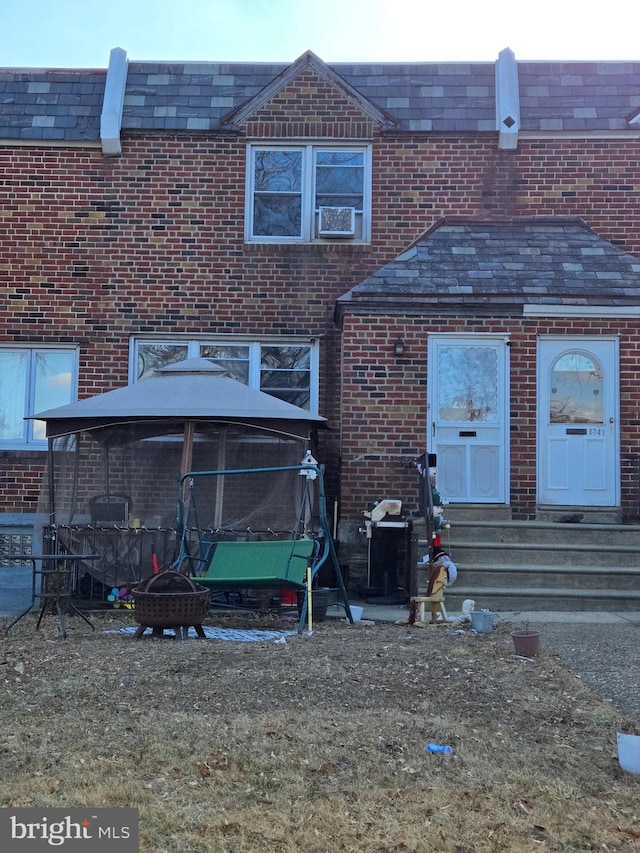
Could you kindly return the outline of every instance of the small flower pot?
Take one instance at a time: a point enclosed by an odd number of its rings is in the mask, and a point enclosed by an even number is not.
[[[512,630],[511,635],[513,641],[515,653],[518,655],[531,658],[537,656],[539,649],[540,630],[532,629]]]

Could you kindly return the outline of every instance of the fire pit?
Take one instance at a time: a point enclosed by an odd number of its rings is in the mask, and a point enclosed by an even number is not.
[[[134,613],[136,621],[140,625],[134,636],[141,637],[147,628],[151,628],[153,636],[163,636],[165,628],[174,629],[176,639],[187,639],[189,627],[193,626],[199,638],[205,638],[202,624],[206,616],[210,591],[180,572],[166,571],[157,574],[144,581],[132,591],[135,604]]]

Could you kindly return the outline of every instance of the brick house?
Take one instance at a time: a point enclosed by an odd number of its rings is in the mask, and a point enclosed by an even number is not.
[[[513,519],[532,520],[545,509],[597,508],[619,521],[637,516],[640,443],[638,356],[640,349],[640,62],[518,62],[507,48],[494,63],[327,64],[311,53],[285,64],[134,62],[116,47],[105,70],[0,69],[0,275],[4,296],[0,313],[0,488],[4,535],[29,536],[37,511],[47,453],[41,427],[23,416],[143,379],[148,366],[198,355],[214,358],[248,383],[327,417],[331,429],[319,436],[318,455],[327,466],[330,498],[338,503],[343,537],[352,539],[368,503],[382,497],[401,497],[410,513],[417,507],[417,477],[408,461],[427,451],[437,453],[439,487],[451,504],[503,506]]]

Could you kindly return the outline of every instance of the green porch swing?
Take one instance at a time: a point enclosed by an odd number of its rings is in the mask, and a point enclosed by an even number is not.
[[[299,465],[262,468],[248,468],[188,472],[180,477],[177,526],[180,537],[180,549],[172,568],[194,576],[198,583],[214,592],[229,593],[236,591],[269,589],[294,590],[303,595],[297,632],[302,633],[308,616],[310,591],[321,568],[331,566],[334,572],[338,597],[351,624],[353,619],[327,516],[323,466],[318,465],[311,455],[307,455]],[[295,529],[283,531],[270,526],[258,533],[245,524],[231,527],[222,523],[206,528],[200,526],[198,515],[197,485],[202,479],[215,484],[208,494],[216,497],[218,522],[222,521],[221,507],[227,477],[249,478],[242,482],[247,494],[256,494],[259,476],[285,474],[294,472],[302,486]],[[273,509],[278,501],[272,499],[268,503]]]

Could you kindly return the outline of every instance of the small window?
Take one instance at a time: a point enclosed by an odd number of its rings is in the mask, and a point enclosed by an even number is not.
[[[27,416],[73,402],[77,396],[77,354],[75,350],[48,348],[0,348],[0,446],[7,448],[37,448],[46,446],[46,427],[43,421],[23,420]]]
[[[310,346],[286,346],[264,345],[261,348],[261,375],[260,384],[261,390],[299,407],[308,409],[310,397]]]
[[[346,148],[306,145],[305,146],[275,147],[251,146],[248,153],[248,192],[246,216],[246,237],[248,241],[267,242],[309,242],[348,238],[361,242],[368,242],[370,238],[370,155],[368,147],[352,147]],[[321,210],[326,221],[352,222],[353,226],[330,229],[323,228]],[[336,217],[331,216],[331,211],[336,211]]]
[[[162,342],[146,340],[139,340],[134,343],[133,359],[135,364],[134,381],[140,381],[152,375],[160,367],[195,357],[207,358],[224,368],[229,376],[243,383],[304,409],[318,413],[318,353],[316,344],[259,342],[230,342],[191,340]]]
[[[230,377],[245,384],[249,384],[250,360],[250,347],[247,345],[239,345],[220,344],[216,345],[201,345],[199,356],[210,359],[220,366],[224,368]]]

